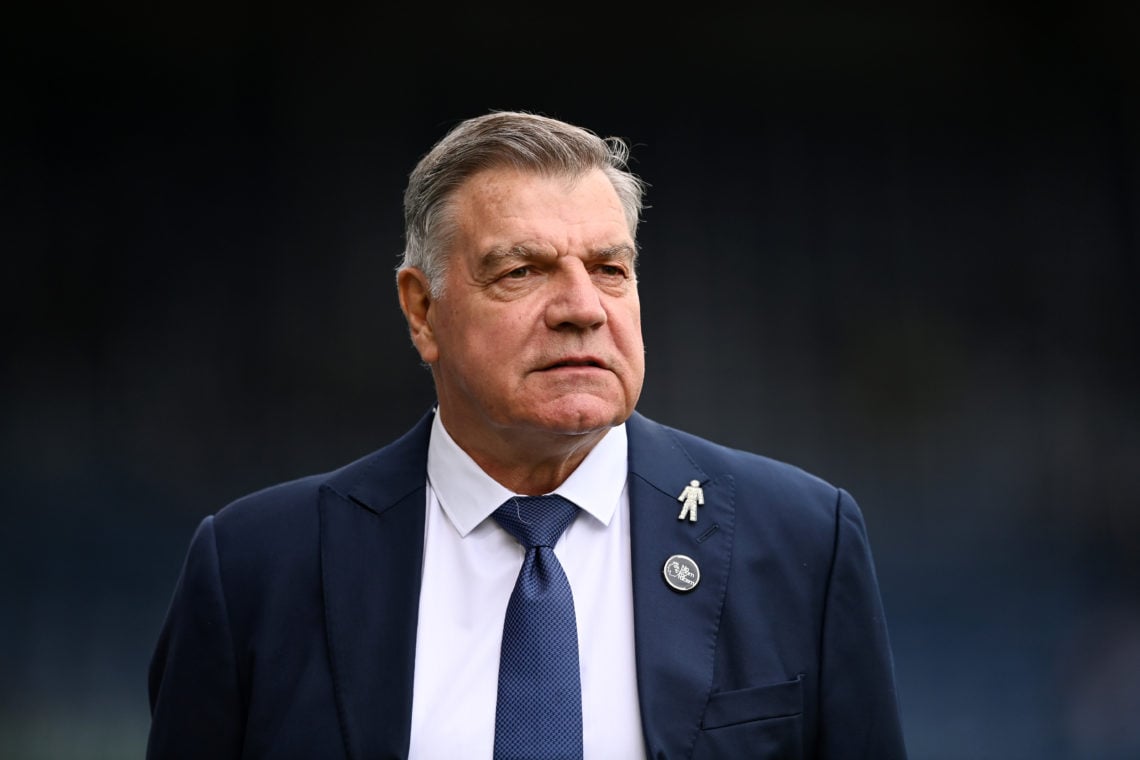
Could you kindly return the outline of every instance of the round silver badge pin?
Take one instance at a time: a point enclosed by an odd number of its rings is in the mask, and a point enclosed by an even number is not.
[[[698,566],[692,558],[680,554],[676,554],[669,557],[665,563],[663,570],[665,581],[670,587],[679,592],[687,592],[693,590],[700,581],[700,571]]]

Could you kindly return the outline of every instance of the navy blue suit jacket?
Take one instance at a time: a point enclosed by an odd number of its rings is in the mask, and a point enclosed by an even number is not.
[[[628,422],[632,563],[638,690],[648,758],[805,758],[891,760],[905,757],[887,631],[863,519],[850,495],[790,465],[720,446],[634,414]],[[408,752],[414,655],[423,546],[429,414],[398,441],[337,471],[272,487],[243,498],[203,520],[194,536],[151,664],[149,683],[152,714],[148,758],[403,758]],[[662,577],[665,560],[673,554],[686,554],[700,566],[700,584],[686,594],[672,590]],[[695,478],[706,497],[696,523],[678,520],[680,491]]]

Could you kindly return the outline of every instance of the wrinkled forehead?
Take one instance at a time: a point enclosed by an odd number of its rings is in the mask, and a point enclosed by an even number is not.
[[[479,172],[458,188],[453,199],[453,222],[458,239],[453,242],[482,250],[520,246],[567,251],[582,247],[593,249],[623,246],[633,249],[623,208],[614,188],[601,170],[570,176],[563,174],[551,175],[508,168]]]

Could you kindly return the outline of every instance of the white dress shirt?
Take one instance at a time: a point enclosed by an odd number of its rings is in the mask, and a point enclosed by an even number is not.
[[[494,510],[514,494],[488,476],[448,435],[437,413],[432,426],[427,463],[428,478],[424,561],[417,633],[410,746],[410,760],[481,759],[492,758],[500,649],[505,611],[525,554],[522,546],[490,517]],[[625,425],[611,429],[556,492],[577,504],[582,510],[554,547],[573,591],[577,621],[583,705],[584,760],[635,760],[645,757],[638,703],[635,665]]]

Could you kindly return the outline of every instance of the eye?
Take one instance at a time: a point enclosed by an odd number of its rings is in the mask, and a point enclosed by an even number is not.
[[[596,271],[603,276],[612,277],[620,277],[624,278],[626,273],[625,269],[621,266],[608,264],[598,266]]]
[[[518,267],[506,273],[505,277],[511,279],[522,279],[528,276],[531,272],[531,268],[528,266],[521,266],[523,267]]]

